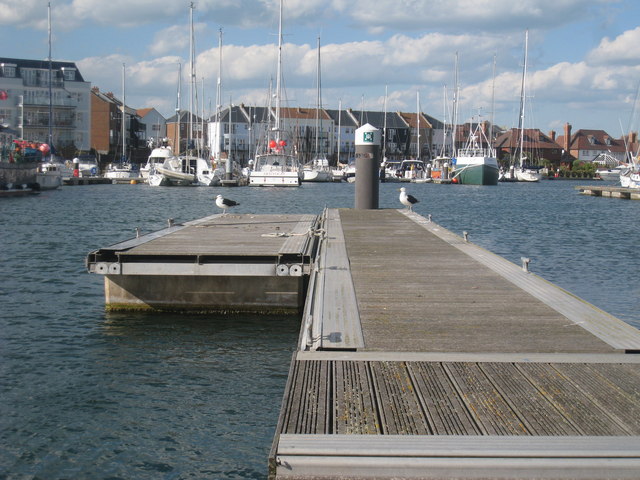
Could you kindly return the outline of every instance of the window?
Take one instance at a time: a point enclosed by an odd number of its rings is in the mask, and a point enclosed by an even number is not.
[[[13,64],[3,63],[0,66],[2,69],[3,76],[9,78],[15,78],[16,74],[16,69],[17,65]]]
[[[63,73],[63,77],[65,81],[75,81],[76,73],[76,69],[72,68],[64,67],[61,69]]]
[[[28,85],[32,86],[36,85],[37,81],[37,73],[35,69],[31,69],[23,68],[21,70],[22,77],[25,84]]]

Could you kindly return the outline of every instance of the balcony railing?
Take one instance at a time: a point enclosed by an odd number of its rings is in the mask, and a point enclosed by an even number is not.
[[[39,99],[30,99],[24,98],[22,105],[25,107],[47,107],[48,109],[49,102],[47,98]],[[78,101],[75,99],[65,99],[62,101],[55,101],[54,99],[53,106],[55,108],[76,108],[78,105]]]
[[[22,125],[25,128],[48,128],[49,125],[48,118],[46,119],[25,119]],[[53,128],[74,129],[76,126],[74,120],[53,120]]]
[[[29,87],[48,87],[49,85],[48,79],[46,78],[33,79],[23,78],[23,85]],[[51,86],[55,88],[60,88],[64,87],[64,81],[61,79],[57,79],[53,78],[51,82]]]

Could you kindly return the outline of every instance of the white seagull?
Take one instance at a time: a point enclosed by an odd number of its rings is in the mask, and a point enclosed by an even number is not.
[[[223,215],[226,214],[228,208],[233,207],[237,205],[239,205],[239,203],[233,200],[225,198],[221,195],[217,195],[216,200],[216,204],[219,208],[223,209]]]
[[[400,188],[400,192],[399,199],[402,204],[408,207],[410,211],[412,210],[412,206],[417,203],[419,202],[416,198],[411,195],[406,193],[406,189],[407,188],[404,187]]]

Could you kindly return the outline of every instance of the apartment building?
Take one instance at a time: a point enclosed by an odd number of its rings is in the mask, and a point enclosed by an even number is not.
[[[90,129],[91,121],[91,83],[85,81],[75,63],[54,61],[20,59],[0,57],[0,92],[4,92],[0,104],[0,123],[6,123],[22,139],[35,142],[52,143],[57,151],[68,151],[73,154],[77,151],[89,151],[91,143]]]

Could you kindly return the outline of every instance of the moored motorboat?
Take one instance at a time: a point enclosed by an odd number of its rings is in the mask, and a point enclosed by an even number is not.
[[[49,161],[39,164],[36,174],[36,182],[39,186],[41,190],[53,190],[62,186],[63,180],[63,172],[64,164],[53,161]]]
[[[113,163],[108,165],[108,166],[104,173],[104,177],[116,180],[137,179],[139,176],[137,171],[135,171],[132,165],[128,163]]]

